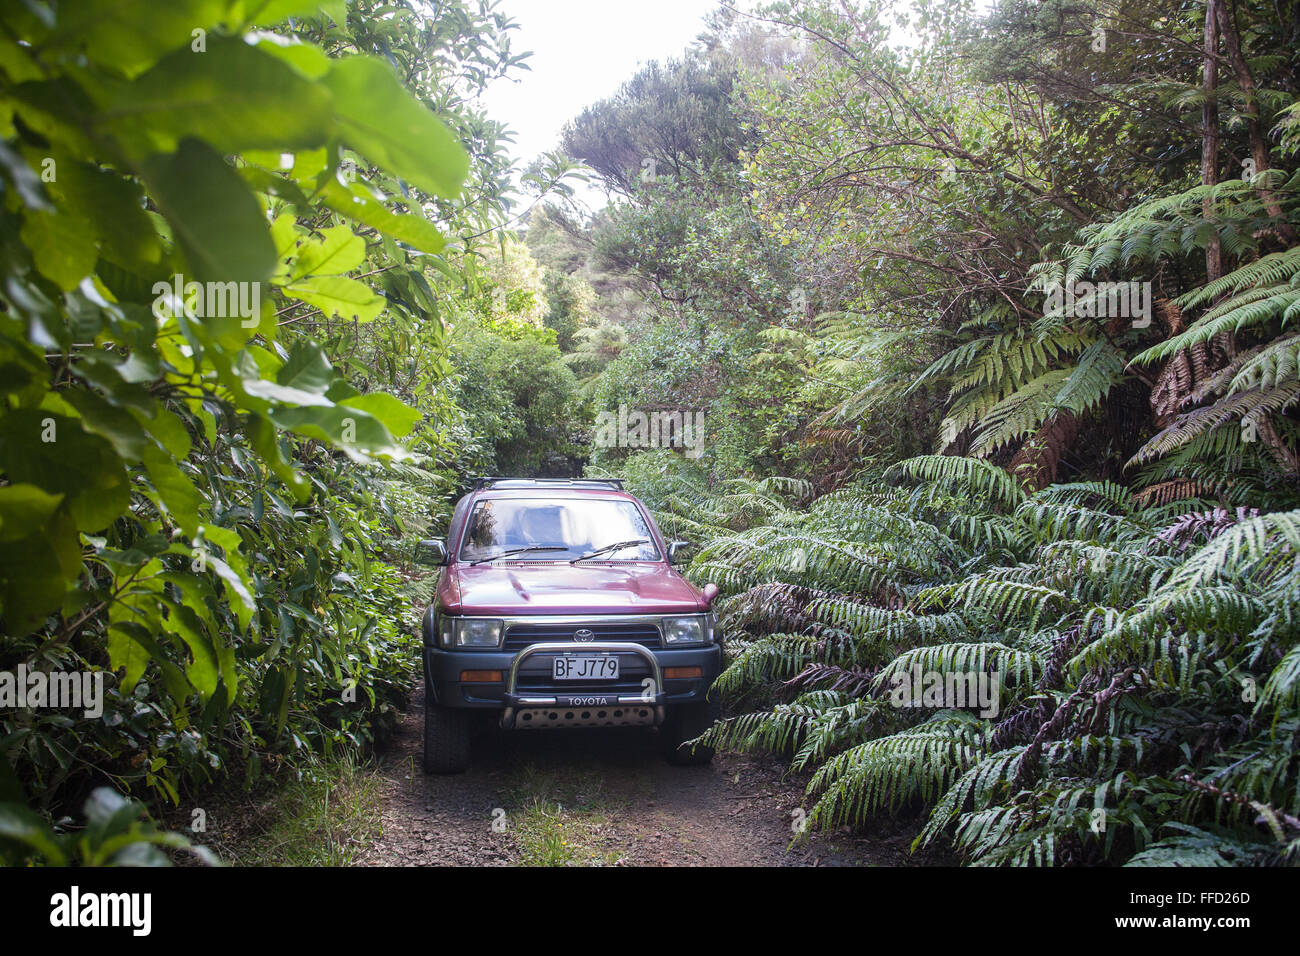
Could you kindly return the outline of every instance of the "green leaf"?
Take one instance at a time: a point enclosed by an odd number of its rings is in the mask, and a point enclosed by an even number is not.
[[[179,469],[169,454],[150,442],[142,451],[142,460],[150,480],[162,504],[177,526],[190,536],[196,535],[199,522],[199,511],[203,502],[202,497],[191,479]]]
[[[119,688],[125,693],[132,691],[143,675],[151,657],[151,649],[157,649],[155,644],[143,634],[143,629],[128,622],[120,622],[110,626],[107,635],[107,646],[111,667],[115,670],[123,670],[124,675]]]
[[[204,703],[215,693],[220,678],[218,658],[204,630],[202,621],[189,606],[169,604],[169,612],[163,619],[163,628],[183,641],[191,653],[191,662],[186,668],[186,676],[198,692]]]
[[[171,225],[198,280],[262,282],[268,278],[276,265],[276,254],[262,206],[235,172],[210,146],[193,139],[185,139],[174,156],[155,157],[143,165],[150,193]]]
[[[318,80],[328,73],[332,62],[331,58],[317,46],[295,37],[287,37],[279,34],[261,33],[256,45],[261,50],[284,61],[308,79]]]
[[[161,264],[162,250],[157,233],[143,205],[143,191],[138,184],[125,179],[117,173],[59,156],[57,166],[57,180],[49,186],[62,200],[60,206],[70,209],[89,223],[100,243],[100,255],[129,269],[148,269]]]
[[[356,269],[366,260],[366,241],[353,233],[349,227],[341,225],[325,229],[321,241],[311,240],[304,242],[298,248],[297,256],[293,264],[290,281],[297,281],[306,276],[323,275],[339,275]]]
[[[395,213],[389,209],[368,185],[359,182],[346,186],[331,178],[322,187],[320,195],[330,208],[359,223],[368,226],[426,253],[439,253],[445,246],[445,239],[434,224],[420,215],[412,213]]]
[[[65,400],[81,415],[81,427],[87,432],[98,435],[109,441],[122,459],[129,462],[139,459],[149,441],[146,433],[137,420],[126,410],[113,406],[92,391],[84,389],[72,389],[64,393]]]
[[[247,149],[307,149],[325,144],[333,129],[330,93],[275,56],[238,38],[209,37],[205,54],[184,49],[172,54],[118,92],[109,110],[110,126],[138,155],[171,151],[186,137],[200,138],[220,152],[232,153]]]
[[[51,211],[29,209],[25,214],[19,237],[30,250],[37,269],[64,291],[76,288],[82,280],[93,271],[98,254],[94,234],[84,219],[78,218],[61,207]]]
[[[294,344],[290,351],[289,358],[276,373],[276,380],[279,384],[303,391],[323,396],[329,389],[335,377],[334,370],[320,345],[309,340],[300,340]]]
[[[243,379],[244,392],[251,397],[292,405],[308,405],[327,406],[333,403],[320,394],[301,390],[258,377]]]
[[[410,456],[395,440],[383,424],[366,412],[345,406],[335,406],[328,408],[306,407],[277,409],[271,412],[271,418],[282,427],[306,437],[325,441],[345,452],[355,461],[365,461],[371,456],[382,456],[400,459]]]
[[[12,803],[0,803],[0,838],[16,841],[28,847],[43,857],[48,864],[55,866],[65,866],[68,859],[59,844],[57,836],[43,817],[26,807]]]
[[[33,484],[52,494],[66,495],[65,504],[79,529],[92,532],[104,529],[125,510],[129,501],[129,485],[124,465],[105,439],[84,432],[78,420],[38,409],[13,410],[0,419],[0,464],[11,482]]]
[[[10,148],[8,144],[0,140],[0,165],[16,194],[28,209],[48,210],[52,208],[47,198],[42,182],[21,154]]]
[[[167,409],[159,408],[151,419],[141,414],[135,413],[145,429],[176,459],[184,459],[188,457],[192,445],[189,433],[181,419]]]
[[[63,494],[50,494],[33,484],[20,484],[0,486],[0,542],[10,542],[29,536],[42,528],[63,499]]]
[[[430,194],[450,198],[458,196],[468,171],[468,156],[458,140],[434,114],[404,89],[387,61],[372,56],[351,56],[337,62],[323,81],[334,94],[335,110],[345,139],[350,147],[387,171],[403,178]]]
[[[57,30],[47,42],[51,53],[64,50],[71,51],[128,75],[133,75],[153,63],[164,53],[183,47],[188,52],[194,39],[194,31],[210,28],[226,15],[227,0],[167,0],[166,4],[153,0],[65,0],[59,4]]]
[[[291,17],[304,17],[318,14],[321,4],[320,0],[244,0],[245,22],[251,25],[272,25],[277,24]]]
[[[301,280],[282,288],[285,294],[301,300],[329,315],[366,322],[371,321],[383,312],[386,306],[386,300],[374,292],[370,287],[359,281],[339,276],[320,276]]]
[[[82,573],[80,540],[72,519],[65,511],[55,511],[42,526],[26,537],[0,541],[0,591],[7,633],[13,636],[23,636],[42,624],[47,616],[60,608],[69,585]]]
[[[258,414],[250,414],[246,419],[245,431],[255,451],[266,465],[294,494],[298,501],[306,501],[311,493],[311,484],[291,466],[281,450],[275,425],[265,416]]]
[[[245,559],[241,551],[242,543],[239,533],[234,530],[213,525],[204,525],[202,529],[203,537],[221,546],[225,553],[225,561],[209,553],[206,560],[224,582],[227,593],[231,599],[238,602],[233,608],[241,625],[246,628],[257,605],[250,589],[251,584]]]
[[[421,411],[408,405],[391,395],[385,393],[377,392],[341,400],[339,404],[364,411],[372,415],[384,425],[393,435],[399,438],[406,437],[423,416]]]

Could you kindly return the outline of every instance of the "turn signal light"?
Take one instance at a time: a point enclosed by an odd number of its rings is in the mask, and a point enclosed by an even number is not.
[[[663,673],[664,679],[681,679],[702,678],[702,667],[696,666],[694,667],[669,667],[664,669]]]
[[[499,682],[503,680],[503,672],[499,670],[468,670],[460,672],[460,682]]]

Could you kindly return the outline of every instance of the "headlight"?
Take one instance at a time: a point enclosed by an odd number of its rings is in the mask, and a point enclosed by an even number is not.
[[[443,617],[441,623],[440,640],[443,647],[496,647],[500,645],[503,623],[500,619],[482,619]]]
[[[712,615],[695,615],[686,617],[663,618],[663,630],[665,645],[697,644],[711,642],[713,638]]]

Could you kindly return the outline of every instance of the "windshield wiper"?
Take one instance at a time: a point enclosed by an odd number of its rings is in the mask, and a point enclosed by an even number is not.
[[[642,538],[611,544],[573,559],[569,563],[574,564],[580,561],[595,557],[608,552],[613,552],[637,545],[650,543],[648,539]]]
[[[468,562],[470,567],[481,563],[515,555],[532,552],[544,552],[565,551],[570,550],[566,547],[560,546],[527,546],[504,551]]]

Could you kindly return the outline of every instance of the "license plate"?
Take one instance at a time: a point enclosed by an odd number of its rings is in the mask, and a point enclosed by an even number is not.
[[[604,655],[566,655],[553,658],[553,679],[558,680],[612,680],[619,678],[619,661],[616,656]]]

